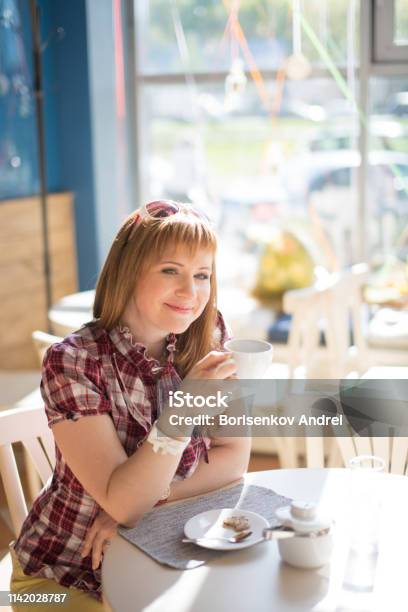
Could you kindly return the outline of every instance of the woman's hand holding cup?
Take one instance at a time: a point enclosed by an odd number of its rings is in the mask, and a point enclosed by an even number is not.
[[[236,374],[236,364],[232,357],[232,353],[228,352],[214,351],[209,353],[194,365],[185,378],[185,380],[218,380],[227,379]]]
[[[234,377],[236,370],[236,366],[229,352],[211,351],[193,366],[184,379],[179,389],[180,395],[171,395],[174,399],[184,398],[184,402],[181,406],[178,402],[170,401],[163,411],[157,422],[158,429],[167,436],[175,438],[191,436],[196,423],[192,423],[188,417],[200,417],[205,420],[206,416],[210,419],[225,411],[226,407],[221,401],[218,405],[215,401],[207,402],[206,400],[220,393],[220,381],[229,379]]]

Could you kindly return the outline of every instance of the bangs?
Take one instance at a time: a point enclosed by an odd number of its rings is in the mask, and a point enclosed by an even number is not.
[[[160,259],[166,251],[183,245],[187,250],[190,256],[194,257],[197,251],[201,249],[209,251],[213,254],[215,254],[217,246],[216,236],[212,228],[205,222],[196,216],[183,214],[181,218],[177,215],[170,216],[158,223],[153,233],[152,248],[151,255]]]

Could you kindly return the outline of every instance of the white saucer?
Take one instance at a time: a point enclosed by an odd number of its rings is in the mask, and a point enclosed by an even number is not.
[[[233,529],[223,527],[223,521],[232,516],[245,516],[249,522],[249,527],[252,532],[251,535],[241,542],[235,543],[223,542],[219,540],[210,540],[196,544],[205,548],[216,550],[236,550],[249,547],[263,540],[263,529],[269,526],[268,521],[262,516],[256,513],[244,510],[243,509],[215,509],[203,512],[193,517],[187,521],[184,527],[184,532],[187,538],[215,538],[220,537],[227,538],[238,534]]]

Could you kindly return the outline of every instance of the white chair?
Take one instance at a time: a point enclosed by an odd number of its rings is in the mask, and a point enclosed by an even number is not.
[[[43,406],[43,401],[41,395],[39,386],[41,378],[41,374],[39,370],[32,371],[16,370],[2,370],[0,373],[0,412],[12,408],[25,409],[26,407],[39,406]],[[34,499],[38,493],[40,486],[40,481],[37,473],[33,467],[30,459],[25,449],[23,449],[24,454],[25,470],[27,475],[28,485],[28,492],[31,499]]]
[[[399,350],[396,346],[374,345],[369,321],[368,308],[363,299],[363,290],[369,276],[368,264],[361,263],[355,265],[350,269],[329,275],[310,287],[286,292],[283,302],[285,312],[293,315],[286,352],[277,344],[275,353],[278,360],[283,358],[287,360],[291,377],[296,373],[297,369],[303,367],[302,375],[309,378],[341,378],[353,373],[359,376],[369,368],[375,366],[408,366],[408,351]],[[325,333],[326,347],[319,346],[321,330]],[[353,346],[350,342],[350,329],[353,334]]]
[[[286,292],[283,301],[284,310],[292,316],[287,348],[288,378],[296,377],[299,371],[307,378],[340,378],[347,375],[352,368],[360,372],[365,370],[366,351],[361,326],[362,305],[361,300],[362,287],[368,275],[368,267],[364,264],[359,264],[347,271],[324,276],[311,287]],[[276,443],[282,467],[297,467],[299,454],[305,455],[307,465],[313,462],[314,450],[323,457],[327,457],[327,467],[333,467],[339,464],[339,454],[337,445],[329,438],[307,438],[284,437],[276,439]],[[326,347],[320,347],[320,336],[323,328],[325,333]],[[350,319],[351,319],[355,347],[350,347]]]
[[[342,426],[342,435],[327,438],[317,437],[306,437],[306,462],[308,467],[340,467],[347,466],[350,460],[357,455],[373,455],[381,457],[385,461],[386,471],[397,474],[408,475],[408,437],[394,436],[394,429],[390,422],[388,436],[359,436],[347,421]],[[357,384],[355,399],[366,397],[360,408],[364,411],[364,405],[372,407],[374,400],[370,400],[370,396],[380,402],[383,392],[388,399],[383,400],[386,404],[387,414],[391,415],[391,410],[400,403],[405,393],[404,386],[400,386],[399,381],[408,379],[408,368],[373,368],[364,374],[361,381],[375,380],[374,384],[367,383]],[[339,390],[337,381],[333,381],[333,388],[326,394],[336,403],[338,414],[345,413],[339,401]],[[331,443],[332,454],[327,454],[327,443]],[[359,410],[358,405],[352,403],[351,406]],[[350,390],[352,399],[354,382]],[[377,385],[381,379],[381,390]]]
[[[38,404],[31,406],[11,408],[0,412],[0,474],[4,488],[7,502],[11,517],[12,528],[16,537],[19,533],[22,525],[27,515],[27,506],[22,487],[13,450],[12,444],[18,442],[22,443],[38,473],[42,484],[45,484],[52,475],[55,458],[54,438],[47,424],[47,420],[43,406]],[[0,562],[0,590],[9,590],[12,569],[12,562],[9,552]]]
[[[301,377],[320,379],[339,379],[349,376],[358,377],[374,366],[381,366],[395,362],[408,365],[408,353],[401,355],[394,351],[372,349],[366,324],[367,310],[363,300],[363,288],[367,281],[369,272],[367,264],[357,264],[350,269],[323,277],[311,287],[285,292],[283,303],[285,311],[293,316],[287,345],[283,347],[278,344],[274,345],[274,362],[286,361],[288,365],[288,378]],[[305,454],[307,466],[320,468],[326,460],[327,467],[341,466],[357,453],[381,454],[391,470],[401,473],[406,442],[398,437],[392,443],[384,438],[363,439],[339,438],[338,444],[334,438],[307,438],[275,437],[273,446],[279,456],[281,467],[297,467],[299,455]],[[271,452],[272,444],[269,438],[255,439],[253,449],[259,452]],[[322,329],[325,333],[326,347],[320,346],[320,336]],[[387,378],[382,367],[382,372],[377,378]],[[350,329],[353,335],[353,346],[350,341]],[[394,378],[406,376],[394,374]]]
[[[363,306],[362,297],[362,288],[368,277],[368,265],[359,263],[349,270],[329,275],[311,287],[286,292],[283,299],[284,310],[293,316],[288,341],[288,356],[289,374],[292,378],[297,367],[304,365],[306,377],[325,378],[340,378],[346,376],[352,370],[363,372],[369,365],[367,361],[367,350],[362,325]],[[320,347],[320,335],[323,328],[327,347]],[[354,346],[350,347],[350,322],[351,320],[354,342]]]
[[[37,406],[42,407],[43,403],[40,393],[39,386],[41,375],[39,371],[36,376],[35,386],[28,395],[19,394],[18,399],[11,396],[2,401],[0,405],[0,409],[15,407],[20,410],[29,407]],[[41,365],[44,357],[45,351],[53,344],[62,340],[62,338],[37,330],[32,333],[32,339],[38,355],[39,365]],[[28,492],[32,499],[36,497],[41,487],[41,481],[37,472],[31,461],[26,448],[24,448],[25,462],[25,467],[28,483]],[[21,371],[13,373],[11,372],[4,373],[5,387],[11,387],[21,390],[27,376]]]
[[[299,347],[305,351],[310,360],[307,374],[311,377],[344,378],[351,373],[355,376],[360,376],[370,368],[372,372],[378,370],[377,379],[391,378],[406,378],[406,368],[372,368],[373,365],[382,364],[383,352],[373,352],[369,349],[364,321],[363,287],[368,277],[368,267],[364,264],[358,264],[347,271],[334,275],[324,287],[312,289],[305,300],[298,294],[287,296],[287,304],[297,316],[293,336],[289,339],[290,351],[289,367],[292,373],[297,364]],[[350,459],[360,454],[377,455],[384,459],[388,471],[399,474],[407,474],[408,438],[362,437],[354,435],[349,427],[349,436],[332,438],[305,437],[307,467],[323,467],[325,463],[327,467],[347,465]],[[320,330],[319,323],[324,318],[327,349],[326,356],[326,369],[322,368],[322,359],[313,362],[313,355],[317,355]],[[350,346],[350,321],[355,345]],[[390,370],[390,376],[385,373]]]
[[[43,406],[38,406],[19,408],[12,408],[0,412],[0,472],[11,517],[12,525],[16,536],[20,532],[21,526],[27,515],[27,507],[23,492],[13,451],[12,444],[20,441],[29,455],[43,485],[45,484],[52,474],[55,456],[54,438],[48,426],[45,412]]]
[[[46,350],[53,344],[62,340],[61,337],[52,335],[36,329],[32,334],[32,338],[38,357],[39,364],[41,367]],[[26,450],[25,451],[25,466],[28,482],[29,493],[30,493],[32,499],[34,499],[41,487],[41,482],[37,472],[31,462]],[[38,403],[37,398],[40,398],[40,391],[38,387],[34,393],[23,400],[23,405],[32,405],[32,399],[35,399],[35,403]],[[20,407],[20,405],[16,403],[15,407]],[[42,400],[40,399],[40,403],[42,406]]]
[[[329,439],[335,442],[337,448],[339,462],[334,465],[337,467],[347,466],[350,460],[357,455],[373,455],[381,457],[385,461],[386,471],[397,474],[408,475],[407,465],[408,453],[408,438],[404,437],[370,437],[362,437],[354,435],[348,437],[337,437]],[[326,463],[323,442],[323,438],[317,437],[306,437],[306,462],[307,466],[312,468],[329,467],[333,467],[332,455]]]

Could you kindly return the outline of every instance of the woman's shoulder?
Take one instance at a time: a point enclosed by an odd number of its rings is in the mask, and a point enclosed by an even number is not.
[[[55,343],[50,346],[46,354],[48,357],[53,355],[64,354],[76,356],[81,353],[85,353],[91,358],[97,359],[108,352],[110,347],[109,335],[107,331],[98,325],[96,321],[91,321],[67,336],[60,341]]]
[[[110,342],[108,332],[93,321],[86,324],[76,331],[68,335],[60,341],[53,344],[49,347],[44,356],[43,363],[43,369],[59,370],[70,365],[76,368],[81,364],[87,362],[90,366],[93,362],[96,366],[103,356],[110,353]]]
[[[107,332],[89,323],[60,341],[52,345],[45,354],[42,367],[41,391],[50,425],[55,423],[62,418],[72,418],[76,415],[92,414],[109,412],[111,408],[106,398],[106,379],[102,357],[107,352],[106,341]]]

